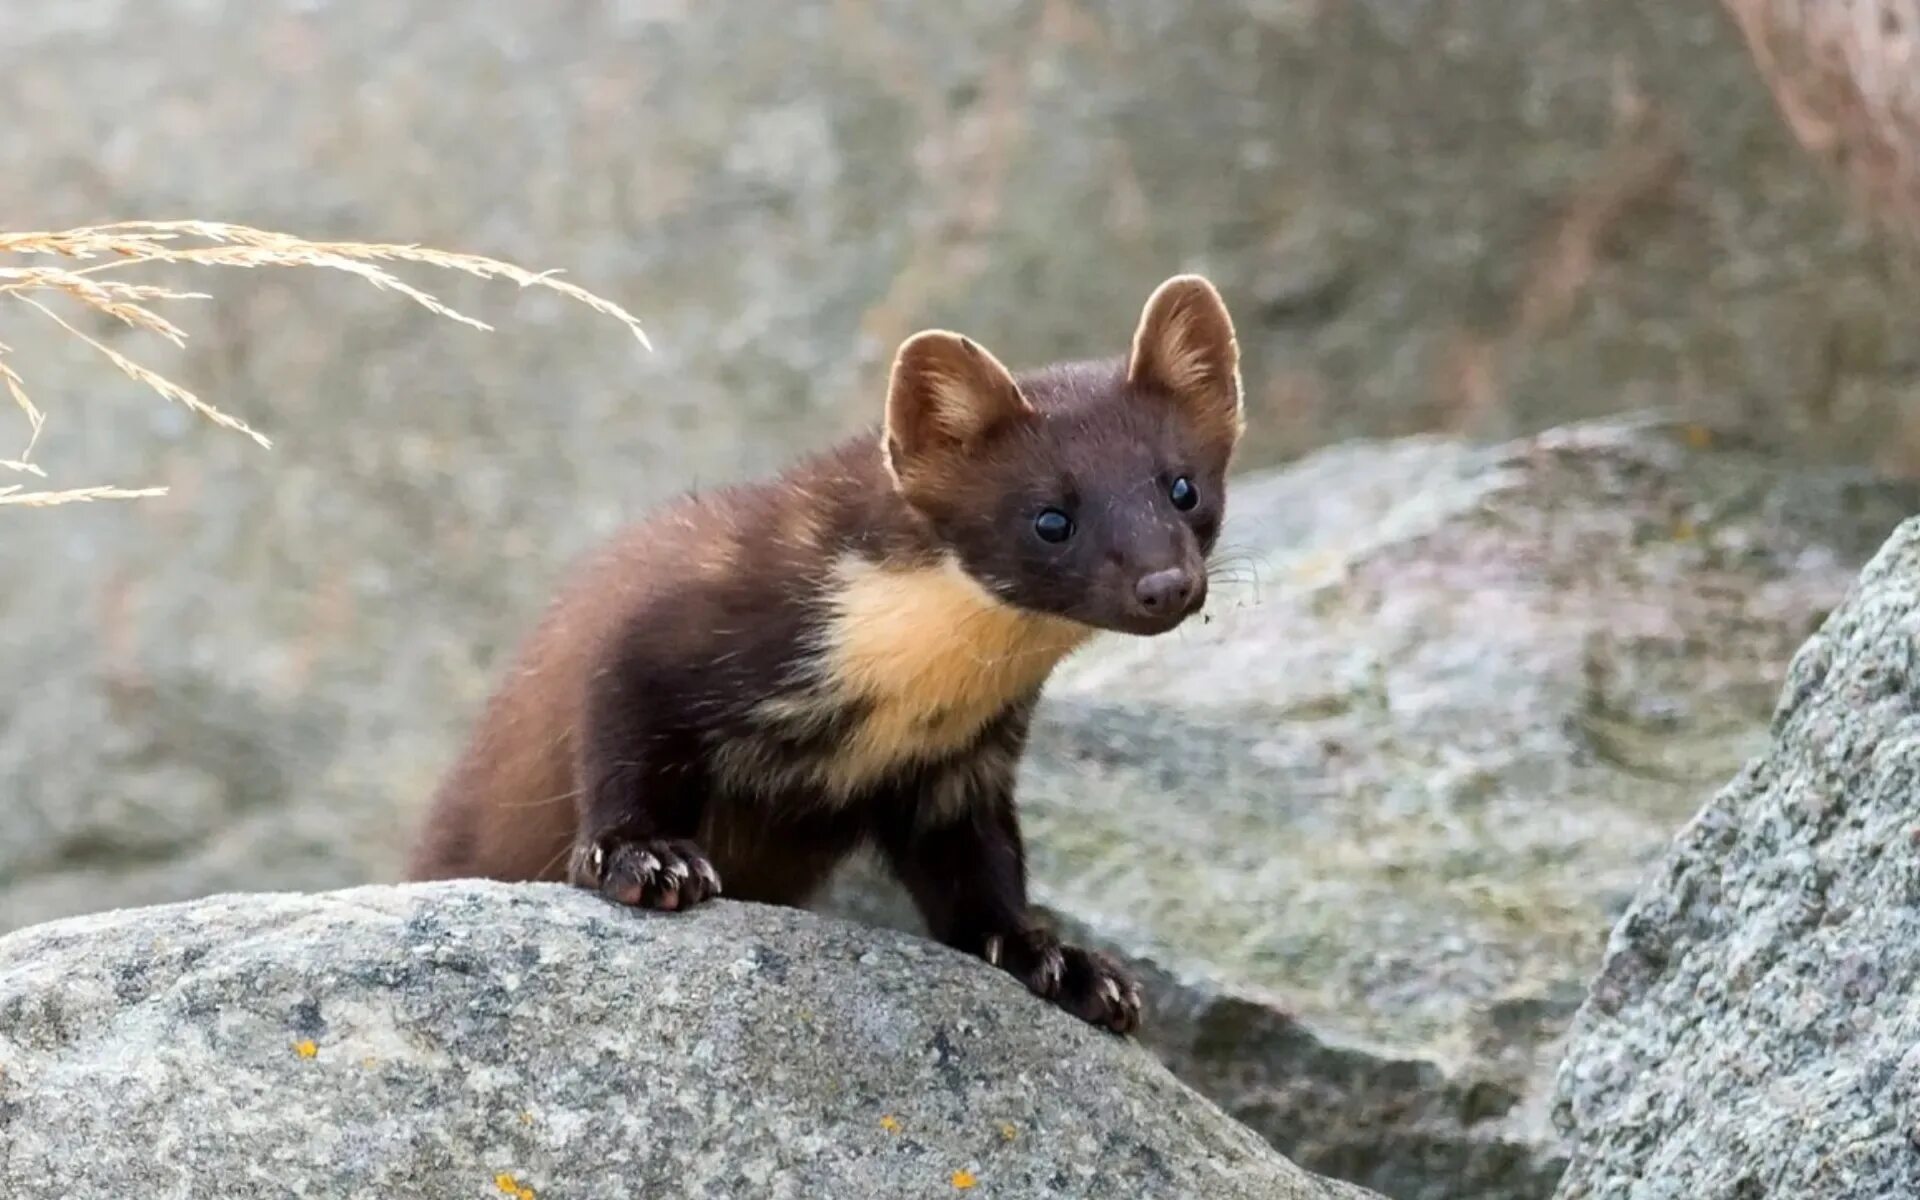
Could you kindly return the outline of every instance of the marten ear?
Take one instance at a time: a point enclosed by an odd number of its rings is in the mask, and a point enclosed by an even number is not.
[[[965,337],[945,331],[931,330],[918,333],[902,344],[893,365],[886,413],[884,442],[888,461],[897,478],[908,473],[911,465],[931,454],[968,451],[995,430],[1034,412],[1007,369],[987,351]]]
[[[1204,277],[1189,274],[1172,277],[1161,284],[1147,300],[1133,341],[1127,381],[1164,392],[1180,405],[1202,432],[1232,446],[1245,426],[1237,340],[1226,306],[1215,288]]]

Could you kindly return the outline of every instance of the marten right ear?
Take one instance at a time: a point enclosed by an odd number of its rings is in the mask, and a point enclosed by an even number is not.
[[[898,482],[913,473],[914,466],[933,457],[965,453],[996,430],[1035,412],[1008,371],[994,356],[969,339],[950,332],[929,329],[904,341],[893,364],[886,413],[884,443],[888,465]]]
[[[1134,339],[1127,376],[1130,383],[1151,387],[1172,399],[1202,436],[1230,452],[1242,433],[1244,418],[1238,344],[1230,316],[1217,290],[1203,276],[1178,274],[1162,283],[1146,302]]]

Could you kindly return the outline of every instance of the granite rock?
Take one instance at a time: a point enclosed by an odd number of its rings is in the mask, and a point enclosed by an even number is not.
[[[1310,1177],[1176,1080],[1144,1050],[1051,1009],[997,970],[923,941],[794,912],[721,901],[689,914],[641,914],[560,885],[457,884],[236,896],[56,921],[0,938],[0,1196],[95,1200],[145,1196],[599,1197],[1056,1196],[1220,1197],[1224,1200],[1365,1200],[1359,1188]]]
[[[1920,1195],[1920,935],[1920,717],[1920,521],[1908,521],[1869,565],[1851,595],[1795,657],[1774,715],[1771,743],[1688,823],[1612,932],[1599,975],[1574,1025],[1554,1112],[1573,1151],[1558,1200],[1743,1200],[1750,1197],[1844,1200]]]

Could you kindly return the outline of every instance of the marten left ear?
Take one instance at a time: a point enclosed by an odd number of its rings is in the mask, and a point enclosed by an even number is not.
[[[1129,383],[1161,390],[1182,407],[1202,433],[1231,446],[1245,427],[1237,340],[1227,308],[1215,288],[1202,276],[1189,274],[1172,277],[1161,284],[1148,299],[1134,337],[1127,375]]]
[[[994,432],[1035,412],[1008,371],[994,356],[969,339],[950,332],[933,330],[919,332],[901,345],[892,368],[884,434],[886,459],[897,479],[905,480],[919,466],[963,454]]]

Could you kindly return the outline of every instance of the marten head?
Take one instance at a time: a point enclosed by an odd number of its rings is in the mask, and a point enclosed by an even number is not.
[[[1167,280],[1148,298],[1126,359],[1055,366],[1015,377],[989,352],[954,332],[924,331],[902,344],[893,367],[883,443],[897,491],[925,519],[965,572],[989,592],[1014,606],[1105,629],[1147,635],[1169,631],[1202,606],[1207,593],[1208,563],[1223,519],[1227,470],[1244,423],[1236,337],[1222,298],[1204,278],[1186,274]]]

